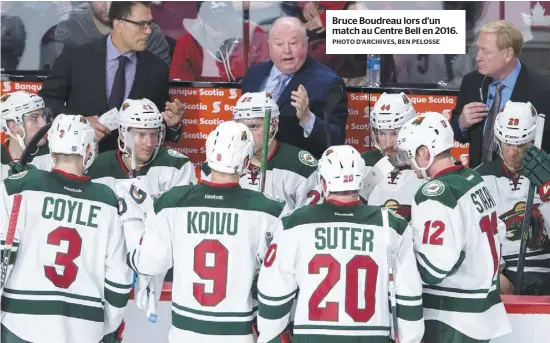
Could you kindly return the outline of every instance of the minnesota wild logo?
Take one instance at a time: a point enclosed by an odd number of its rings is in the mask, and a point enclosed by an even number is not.
[[[521,239],[521,232],[525,210],[525,202],[522,201],[515,204],[511,210],[501,215],[500,218],[506,225],[506,238],[511,241],[515,241]],[[544,230],[544,225],[542,216],[539,210],[539,204],[533,204],[533,209],[532,213],[530,226],[533,233],[541,232],[541,230]]]
[[[391,210],[399,215],[405,219],[405,220],[410,221],[411,210],[411,206],[409,205],[404,205],[393,199],[389,199],[382,205],[385,207]]]

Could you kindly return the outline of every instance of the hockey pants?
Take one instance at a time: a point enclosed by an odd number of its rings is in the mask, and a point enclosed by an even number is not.
[[[477,340],[470,337],[460,332],[448,325],[442,322],[433,320],[425,320],[425,333],[423,339],[423,343],[487,343],[491,340]]]

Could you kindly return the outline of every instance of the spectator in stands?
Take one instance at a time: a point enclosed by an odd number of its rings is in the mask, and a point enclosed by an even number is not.
[[[79,45],[87,43],[95,39],[108,35],[111,31],[111,27],[109,23],[109,10],[111,1],[90,1],[88,5],[81,9],[74,11],[69,18],[59,23],[55,28],[52,39],[41,47],[41,69],[49,70],[61,52],[65,45]],[[168,64],[170,63],[170,55],[169,46],[165,38],[157,24],[153,24],[151,28],[152,32],[148,40],[146,49],[159,57]]]
[[[188,81],[234,82],[242,79],[245,71],[244,64],[244,53],[246,49],[243,40],[243,33],[242,14],[235,10],[231,2],[208,1],[204,2],[197,2],[198,17],[194,19],[184,19],[183,22],[187,32],[177,41],[171,66],[170,78]],[[257,25],[248,23],[249,39],[248,51],[249,65],[254,65],[267,60],[268,54],[267,34]]]
[[[182,125],[183,107],[180,101],[169,103],[169,66],[157,56],[144,49],[151,32],[152,17],[149,2],[112,2],[109,13],[109,19],[112,29],[111,34],[94,40],[84,45],[66,48],[56,61],[51,72],[43,84],[40,94],[56,116],[60,113],[80,114],[87,117],[94,129],[99,142],[99,152],[117,149],[118,131],[111,132],[98,121],[99,116],[113,108],[119,109],[125,99],[136,99],[147,98],[156,104],[159,109],[164,109],[163,117],[168,128],[166,135],[167,140],[178,141]]]
[[[250,68],[243,80],[242,92],[249,92],[268,91],[277,102],[280,109],[279,127],[277,137],[280,141],[292,144],[312,153],[315,157],[319,157],[327,147],[325,131],[324,112],[331,89],[342,88],[342,93],[337,102],[331,110],[328,128],[332,145],[344,144],[345,136],[345,124],[348,116],[347,99],[344,82],[333,70],[309,57],[306,52],[308,48],[306,30],[298,18],[290,17],[281,17],[275,21],[269,34],[269,48],[271,61],[261,63]]]
[[[335,54],[326,54],[326,10],[363,10],[368,9],[363,3],[352,1],[301,1],[300,4],[304,25],[308,32],[309,44],[309,55],[314,59],[325,64],[335,71],[343,79],[347,86],[366,86],[366,55],[362,54],[353,54],[349,55]],[[383,68],[384,72],[389,71],[390,66],[385,60],[391,60],[391,55],[384,55]]]
[[[499,156],[495,151],[494,135],[493,126],[497,114],[508,100],[516,102],[530,102],[536,108],[539,113],[550,113],[550,87],[538,73],[530,69],[518,59],[523,45],[523,38],[521,32],[511,24],[504,21],[497,21],[484,25],[481,29],[476,45],[478,50],[476,61],[478,68],[464,77],[460,88],[451,122],[456,140],[462,143],[470,142],[469,159],[469,167],[475,167],[484,162],[491,161]],[[550,151],[550,134],[547,128],[550,122],[547,121],[542,147],[546,152]]]
[[[6,1],[2,3],[1,26],[1,67],[5,70],[16,70],[25,49],[27,34],[23,22],[19,16],[8,15],[12,5],[12,1]]]

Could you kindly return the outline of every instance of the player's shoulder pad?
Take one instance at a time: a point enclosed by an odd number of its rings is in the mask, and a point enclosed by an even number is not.
[[[428,182],[423,185],[417,192],[414,199],[416,204],[419,205],[424,202],[430,200],[438,202],[449,208],[454,208],[457,204],[457,199],[454,194],[451,188],[447,183],[437,179]]]
[[[163,167],[174,167],[178,169],[182,167],[187,163],[191,161],[188,156],[179,152],[176,149],[164,147],[160,147],[159,150],[152,163],[152,166]]]
[[[158,213],[164,209],[178,207],[181,199],[186,199],[189,193],[196,185],[190,184],[192,185],[184,185],[171,187],[169,190],[162,193],[157,194],[153,199],[153,204],[154,212]]]
[[[493,161],[487,162],[479,165],[473,169],[476,172],[481,176],[486,176],[490,175],[498,177],[505,177],[504,173],[503,162],[500,160],[495,160]]]
[[[95,179],[104,177],[108,177],[112,175],[113,165],[118,165],[117,154],[118,150],[110,150],[101,153],[97,155],[92,164],[85,172],[86,175],[90,176],[90,178]]]
[[[106,185],[99,183],[91,182],[87,185],[86,192],[88,194],[93,194],[93,198],[88,200],[98,201],[109,205],[114,207],[118,209],[119,205],[118,198],[115,193],[113,189]]]
[[[3,180],[6,191],[8,195],[20,193],[26,190],[40,190],[40,187],[43,186],[43,177],[48,173],[36,168],[30,168],[9,176]]]
[[[389,225],[395,232],[401,236],[405,231],[409,225],[406,219],[401,216],[395,212],[391,210],[388,210],[388,213]]]
[[[365,162],[365,165],[371,167],[375,166],[377,162],[384,157],[384,156],[379,149],[374,148],[362,154],[361,155],[361,156]]]
[[[314,206],[305,205],[295,209],[281,218],[283,225],[283,230],[288,230],[307,223],[311,223],[312,221],[311,219],[316,217],[314,212],[318,209]]]
[[[250,199],[249,203],[250,207],[250,210],[263,212],[271,215],[278,218],[284,210],[286,203],[286,201],[271,194],[259,192],[251,190],[244,190],[249,193]]]
[[[270,162],[269,164],[279,169],[287,170],[307,178],[316,171],[318,162],[316,158],[309,152],[288,144],[280,142],[278,151]]]

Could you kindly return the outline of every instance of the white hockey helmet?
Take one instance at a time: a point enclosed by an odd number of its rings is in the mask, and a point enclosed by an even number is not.
[[[242,95],[238,100],[233,110],[233,120],[264,118],[265,112],[270,109],[271,112],[271,122],[278,118],[280,113],[278,105],[268,92],[249,92]]]
[[[23,117],[27,114],[36,110],[43,109],[45,108],[45,103],[41,97],[32,93],[24,91],[16,91],[16,92],[5,94],[0,98],[1,112],[1,127],[3,132],[17,141],[23,150],[25,149],[25,145],[24,141],[26,134],[23,124]],[[20,127],[23,132],[23,135],[14,135],[8,127],[8,122],[12,120]]]
[[[165,128],[163,122],[163,118],[156,105],[151,101],[147,99],[141,99],[137,100],[127,99],[122,105],[117,117],[119,126],[119,134],[124,140],[118,139],[119,150],[130,155],[133,160],[134,156],[134,142],[130,130],[131,128],[156,129],[158,130],[158,143],[150,160],[153,160],[161,146],[164,140],[165,132]]]
[[[429,178],[426,171],[433,163],[435,156],[454,147],[454,134],[450,124],[443,114],[436,112],[427,112],[418,115],[418,116],[409,120],[401,129],[398,135],[398,154],[397,158],[401,162],[411,161],[416,169],[420,170],[425,179]],[[416,151],[422,146],[426,146],[430,154],[430,160],[428,164],[425,168],[420,168],[416,161]]]
[[[48,137],[49,149],[55,164],[55,159],[53,154],[79,155],[83,157],[83,165],[85,169],[89,168],[96,156],[96,150],[95,133],[93,128],[83,116],[79,115],[74,115],[58,114],[55,118],[48,132]]]
[[[211,169],[219,172],[231,174],[240,173],[248,167],[253,155],[254,147],[254,141],[251,132],[246,125],[232,121],[228,121],[220,124],[208,135],[206,142],[206,159],[208,164]]]
[[[402,92],[398,94],[389,94],[384,92],[380,97],[371,110],[369,115],[371,129],[384,130],[389,130],[401,128],[407,121],[416,116],[416,112],[410,100],[406,94]]]
[[[516,102],[508,101],[505,105],[500,113],[496,116],[494,127],[494,134],[497,139],[497,143],[500,150],[500,143],[506,143],[512,145],[522,145],[526,143],[534,141],[536,132],[537,122],[538,115],[536,109],[532,106],[530,102]]]
[[[321,184],[321,179],[325,179],[326,189],[324,190],[326,197],[331,193],[336,192],[353,191],[362,189],[363,185],[363,178],[365,163],[358,151],[354,147],[347,145],[330,146],[324,153],[318,163],[318,171],[317,173],[318,183]]]

